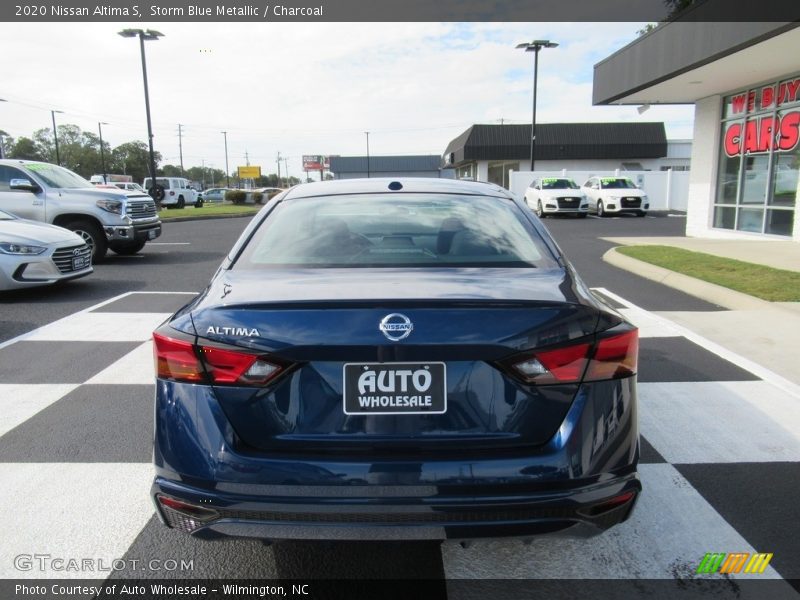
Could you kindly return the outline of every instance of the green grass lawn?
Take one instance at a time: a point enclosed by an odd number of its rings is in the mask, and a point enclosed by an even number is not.
[[[188,206],[182,209],[163,208],[158,214],[162,220],[167,220],[179,217],[207,217],[229,215],[244,215],[257,213],[261,206],[247,205],[235,205],[227,203],[207,203],[201,208],[195,208],[192,206]]]
[[[755,264],[667,246],[648,245],[644,246],[626,246],[617,248],[618,253],[674,271],[769,301],[782,302],[800,302],[800,273],[767,267]]]

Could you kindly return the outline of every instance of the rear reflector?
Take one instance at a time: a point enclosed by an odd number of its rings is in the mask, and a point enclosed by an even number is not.
[[[580,512],[589,516],[597,516],[615,509],[628,503],[634,499],[636,495],[636,493],[632,491],[624,493],[609,500],[582,510]]]
[[[206,520],[214,518],[218,516],[217,511],[212,509],[194,505],[172,498],[158,494],[156,497],[159,503],[164,507],[171,509],[200,520]]]
[[[600,339],[594,344],[584,342],[552,349],[525,354],[523,359],[510,364],[516,374],[527,382],[539,385],[574,383],[582,381],[597,381],[627,377],[636,374],[638,349],[638,330],[634,329],[618,335]]]
[[[225,385],[256,386],[265,384],[283,371],[281,366],[268,361],[262,356],[254,354],[206,346],[195,346],[190,342],[171,338],[154,332],[154,352],[157,377],[191,383],[207,383]]]

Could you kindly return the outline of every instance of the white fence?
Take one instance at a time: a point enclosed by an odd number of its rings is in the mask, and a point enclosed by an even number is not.
[[[650,203],[650,210],[667,210],[686,211],[687,207],[690,171],[581,171],[563,170],[561,171],[540,171],[532,172],[528,171],[510,172],[510,191],[522,198],[527,188],[536,177],[568,177],[574,180],[580,186],[591,176],[626,176],[647,193]]]

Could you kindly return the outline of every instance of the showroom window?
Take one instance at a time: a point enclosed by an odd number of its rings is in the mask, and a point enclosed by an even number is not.
[[[475,179],[474,168],[474,163],[469,163],[471,164],[464,165],[457,168],[457,179]]]
[[[510,183],[509,174],[509,170],[518,171],[520,170],[520,162],[513,162],[503,161],[501,162],[490,162],[488,166],[488,181],[495,184],[503,187],[509,189]]]
[[[729,95],[724,100],[720,154],[713,222],[713,227],[784,236],[791,236],[797,203],[800,178],[800,75]]]

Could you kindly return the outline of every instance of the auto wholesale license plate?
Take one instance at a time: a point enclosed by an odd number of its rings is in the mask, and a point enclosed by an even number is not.
[[[82,256],[73,257],[72,262],[72,270],[75,271],[81,270],[86,268],[90,265],[91,255],[86,255]]]
[[[447,403],[446,390],[446,365],[440,361],[426,363],[348,363],[343,366],[343,413],[352,415],[442,414],[446,412]]]

